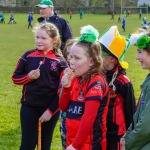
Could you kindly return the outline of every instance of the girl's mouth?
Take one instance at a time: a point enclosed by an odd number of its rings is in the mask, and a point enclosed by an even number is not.
[[[69,73],[73,78],[74,76],[75,69],[71,68],[70,69],[70,73]]]

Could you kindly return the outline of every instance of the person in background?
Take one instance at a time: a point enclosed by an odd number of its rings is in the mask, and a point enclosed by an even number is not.
[[[148,30],[147,29],[149,28],[150,24],[150,22],[147,22],[147,18],[145,17],[144,16],[142,23],[142,29]]]
[[[72,31],[67,21],[58,15],[54,15],[54,6],[52,1],[50,0],[42,0],[39,4],[34,7],[39,7],[40,9],[40,11],[41,17],[37,19],[39,23],[44,22],[48,22],[52,23],[56,25],[59,31],[61,39],[61,45],[60,49],[63,51],[66,41],[67,40],[71,38],[72,38]]]
[[[22,136],[20,150],[34,150],[36,146],[38,137],[38,124],[39,120],[42,124],[41,143],[41,150],[49,150],[51,146],[52,136],[58,119],[60,115],[58,101],[59,97],[57,93],[59,84],[60,83],[60,79],[63,73],[63,71],[67,66],[65,59],[58,54],[59,47],[61,43],[59,33],[57,28],[54,24],[48,23],[38,24],[32,29],[35,34],[35,38],[36,48],[28,51],[19,59],[12,77],[13,83],[19,85],[23,85],[20,115]]]
[[[109,101],[108,96],[108,86],[105,79],[103,72],[103,61],[101,55],[100,44],[97,42],[99,33],[96,29],[89,25],[88,25],[81,28],[81,35],[79,39],[72,46],[70,52],[71,57],[70,61],[70,68],[65,69],[64,75],[61,81],[63,89],[62,90],[62,94],[59,101],[59,105],[61,110],[67,112],[66,120],[67,138],[67,146],[66,150],[106,150],[106,117],[108,109],[108,105]]]
[[[125,17],[127,14],[126,10],[123,10],[125,11],[123,12]]]
[[[139,19],[141,19],[142,15],[142,10],[140,8],[139,13]]]
[[[112,26],[100,37],[99,41],[101,45],[104,68],[106,71],[106,77],[109,87],[110,101],[108,109],[107,122],[107,150],[121,150],[120,142],[120,138],[123,136],[133,120],[133,115],[135,111],[135,100],[133,88],[132,84],[128,77],[126,75],[126,70],[128,67],[128,63],[123,61],[124,56],[129,47],[130,43],[128,39],[120,35],[117,26]]]
[[[84,14],[84,13],[81,9],[80,11],[80,18],[82,21]]]
[[[0,11],[0,23],[5,24],[5,19],[3,11]]]
[[[1,24],[2,15],[2,11],[0,11],[0,22]]]
[[[113,20],[114,21],[115,14],[113,13],[115,12],[112,12],[110,20]]]
[[[70,20],[72,19],[72,12],[73,11],[69,10]]]
[[[127,15],[128,17],[130,14],[130,10],[128,8]]]
[[[150,148],[150,126],[149,128],[150,118],[149,116],[150,112],[150,74],[149,72],[144,81],[140,87],[141,87],[141,92],[138,103],[137,104],[137,108],[133,118],[133,122],[132,123],[128,129],[126,133],[120,141],[125,150],[149,150]],[[137,52],[136,59],[140,62],[142,69],[150,71],[150,32],[149,32],[145,34],[144,32],[139,33],[138,30],[136,33],[132,34],[131,35],[130,40],[131,44],[135,45],[137,50]]]
[[[10,19],[8,23],[9,24],[16,24],[16,22],[14,16],[14,12],[12,10],[10,13]]]
[[[119,14],[118,19],[118,23],[121,23],[121,18]]]
[[[122,28],[124,31],[125,32],[126,20],[124,16],[122,19]]]
[[[61,110],[61,115],[60,128],[61,138],[62,146],[63,150],[67,149],[66,148],[66,131],[67,133],[66,128],[66,112],[62,112]],[[67,62],[70,67],[70,58],[71,60],[70,51],[71,47],[76,40],[74,39],[70,39],[68,40],[67,40],[63,53],[63,55]],[[61,96],[61,92],[62,92],[61,90],[60,94]]]
[[[29,12],[28,17],[28,30],[30,26],[32,29],[32,24],[31,24],[33,20],[33,17],[31,12]]]

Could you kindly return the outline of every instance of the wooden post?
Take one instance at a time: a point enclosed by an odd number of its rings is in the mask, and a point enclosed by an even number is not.
[[[40,150],[41,150],[41,122],[39,120],[38,125],[38,142],[37,149]]]

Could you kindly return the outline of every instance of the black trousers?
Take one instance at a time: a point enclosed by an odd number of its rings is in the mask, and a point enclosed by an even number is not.
[[[125,25],[122,25],[122,28],[125,32]]]
[[[110,143],[108,141],[107,146],[107,150],[121,150],[121,146],[120,142],[116,142],[112,143],[114,142]]]
[[[22,136],[20,150],[34,150],[37,144],[38,136],[38,121],[40,117],[44,112],[46,110],[34,108],[26,106],[21,106],[20,117],[21,124]],[[53,134],[54,130],[55,127],[57,122],[60,115],[60,112],[57,112],[50,120],[50,121],[42,123],[42,127],[41,145],[41,150],[50,150],[52,139]]]
[[[32,26],[31,22],[28,22],[28,30],[30,26],[32,29]]]

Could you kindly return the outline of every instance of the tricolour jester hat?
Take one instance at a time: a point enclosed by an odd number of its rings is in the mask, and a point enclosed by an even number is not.
[[[112,26],[112,27],[105,31],[101,37],[100,36],[99,42],[105,46],[108,50],[111,53],[117,58],[122,68],[127,69],[128,67],[128,63],[124,61],[123,62],[124,56],[130,45],[129,39],[119,34],[119,32],[117,26]]]

